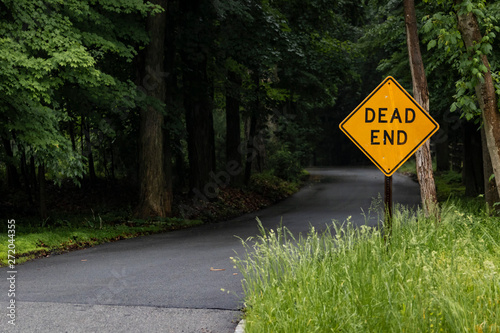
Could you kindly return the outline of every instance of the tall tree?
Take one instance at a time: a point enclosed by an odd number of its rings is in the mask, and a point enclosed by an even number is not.
[[[213,30],[212,4],[206,1],[194,0],[187,0],[180,3],[180,14],[182,18],[181,48],[180,52],[183,64],[182,80],[183,84],[185,116],[188,135],[189,179],[191,188],[202,192],[205,186],[210,182],[210,174],[215,171],[215,152],[212,105],[212,85],[207,69],[209,62],[214,39]],[[208,195],[214,197],[215,193]]]
[[[412,77],[413,89],[413,94],[416,101],[425,110],[429,113],[429,97],[426,77],[420,50],[414,0],[404,0],[404,10],[406,29],[408,53]],[[427,214],[434,214],[437,202],[436,189],[433,175],[432,164],[432,159],[430,151],[430,141],[428,140],[416,153],[416,162],[417,174],[420,185],[422,204]]]
[[[498,167],[495,163],[499,162],[499,126],[498,97],[495,93],[493,77],[499,73],[492,73],[492,68],[496,68],[499,60],[497,54],[491,51],[499,45],[495,33],[500,31],[500,27],[495,26],[500,9],[500,3],[481,0],[462,1],[456,0],[425,0],[435,8],[435,12],[428,16],[423,28],[428,40],[428,50],[437,46],[438,52],[432,52],[434,59],[439,58],[451,64],[455,72],[459,74],[459,78],[455,80],[455,102],[450,106],[450,111],[460,110],[461,116],[482,124],[483,163],[485,182],[485,190],[487,203],[491,206],[498,202],[499,195],[498,184]]]
[[[242,157],[239,151],[241,140],[241,121],[240,116],[241,94],[241,90],[242,80],[240,74],[236,72],[236,70],[230,68],[228,71],[228,85],[226,89],[226,159],[227,165],[234,164],[241,167],[242,161]],[[241,186],[243,178],[241,172],[236,174],[231,178],[230,183],[233,187]]]
[[[150,104],[140,110],[139,166],[139,204],[136,210],[136,215],[143,218],[152,217],[165,217],[171,214],[172,196],[167,187],[165,164],[169,162],[164,157],[164,135],[163,128],[164,118],[163,111],[166,93],[166,84],[164,70],[166,19],[166,13],[163,9],[161,13],[150,14],[147,19],[147,26],[151,40],[145,51],[145,75],[148,79],[149,85],[146,89],[149,96],[161,102],[161,106]],[[167,5],[167,0],[155,0],[153,3],[158,5],[165,9]]]
[[[135,106],[135,86],[123,75],[112,74],[107,62],[111,60],[122,64],[131,61],[137,53],[135,47],[146,42],[144,30],[137,22],[153,8],[150,3],[141,1],[111,2],[104,0],[70,0],[62,2],[57,0],[34,1],[20,0],[0,0],[0,30],[2,34],[0,48],[0,136],[11,144],[12,152],[4,143],[5,155],[12,157],[10,165],[21,169],[27,192],[45,185],[40,183],[46,174],[52,181],[61,182],[65,177],[77,181],[85,174],[83,150],[78,153],[75,140],[75,123],[85,117],[89,122],[88,109],[83,113],[75,112],[76,105],[88,102],[95,116],[99,107],[105,105],[109,112],[124,114],[122,107],[126,106],[127,111]],[[76,90],[81,98],[74,101],[69,93]],[[73,122],[69,128],[70,134],[66,134],[64,125],[68,120]],[[101,115],[96,123],[100,123],[105,118]],[[89,131],[90,136],[96,131]],[[37,178],[36,170],[40,171]]]
[[[476,16],[472,11],[468,10],[467,6],[463,4],[462,0],[455,0],[456,10],[458,18],[458,28],[469,54],[480,55],[480,63],[483,65],[482,70],[482,77],[477,82],[475,86],[476,96],[481,110],[487,147],[491,161],[493,172],[498,194],[500,195],[500,115],[490,65],[488,61],[488,48],[477,48],[482,45],[483,39]]]

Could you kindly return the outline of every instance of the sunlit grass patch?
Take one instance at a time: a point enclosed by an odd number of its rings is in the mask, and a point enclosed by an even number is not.
[[[498,242],[500,231],[499,221],[492,217],[467,214],[454,203],[443,206],[440,223],[403,209],[395,211],[392,235],[389,246],[385,243],[380,230],[368,227],[354,228],[348,221],[341,226],[334,224],[323,234],[311,229],[309,235],[294,239],[285,227],[264,232],[258,239],[246,241],[247,254],[234,260],[244,276],[246,316],[246,332],[482,332],[497,332],[500,327],[500,280],[498,275],[500,264],[500,248]]]
[[[169,231],[175,229],[198,225],[203,222],[198,220],[169,221],[171,220],[152,222],[141,221],[137,220],[132,226],[126,224],[108,225],[102,225],[97,227],[83,226],[35,227],[24,227],[20,225],[17,229],[14,237],[16,265],[38,257],[61,253],[88,247],[108,242],[140,236]],[[6,266],[8,263],[8,254],[13,254],[8,252],[10,241],[6,232],[0,236],[0,266]]]

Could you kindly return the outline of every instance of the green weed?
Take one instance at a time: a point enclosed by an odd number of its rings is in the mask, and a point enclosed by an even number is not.
[[[440,223],[429,220],[420,211],[416,214],[402,208],[395,210],[390,246],[386,244],[379,229],[365,226],[355,228],[348,221],[341,225],[334,223],[322,234],[312,229],[308,235],[294,238],[285,227],[262,232],[262,236],[244,242],[247,250],[245,256],[234,259],[244,278],[243,282],[246,312],[246,332],[484,332],[498,332],[500,321],[500,278],[498,273],[500,265],[500,247],[498,241],[500,230],[498,220],[485,214],[478,215],[467,212],[459,205],[449,201],[442,209]]]

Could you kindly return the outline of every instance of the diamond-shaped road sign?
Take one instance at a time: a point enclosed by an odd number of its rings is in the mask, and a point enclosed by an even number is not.
[[[389,76],[353,111],[342,122],[339,127],[370,159],[386,176],[390,176],[422,145],[439,129],[439,125],[399,84],[395,79]]]

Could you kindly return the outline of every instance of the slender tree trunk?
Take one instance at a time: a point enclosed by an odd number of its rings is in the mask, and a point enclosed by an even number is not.
[[[7,139],[3,138],[2,139],[2,140],[7,158],[6,162],[7,174],[7,186],[10,188],[16,188],[20,187],[20,182],[19,175],[17,171],[17,169],[13,162],[14,160],[14,156],[13,151],[11,145],[11,141]]]
[[[89,170],[90,184],[91,184],[95,183],[96,177],[92,147],[92,145],[90,135],[90,123],[84,120],[85,119],[82,115],[82,126],[84,126],[84,130],[83,131],[85,136],[86,148],[86,152],[85,154],[88,159],[88,166]]]
[[[246,149],[246,153],[244,181],[247,186],[250,181],[252,170],[253,161],[254,161],[258,154],[257,149],[254,144],[255,140],[256,131],[257,125],[257,116],[253,112],[249,119],[249,128],[247,138]]]
[[[484,192],[483,162],[481,138],[481,133],[475,124],[469,122],[465,122],[463,128],[464,137],[463,156],[463,178],[465,185],[465,194],[468,196],[475,197]]]
[[[497,100],[489,63],[486,55],[482,55],[481,59],[487,71],[484,75],[483,80],[476,85],[476,96],[482,112],[483,123],[487,147],[489,153],[498,194],[500,197],[500,113],[497,106]],[[462,38],[468,50],[472,51],[475,44],[481,42],[482,38],[477,19],[473,13],[469,13],[465,15],[458,15],[458,28],[462,35]],[[455,1],[456,4],[460,4],[462,1]],[[487,174],[485,177],[489,177]]]
[[[239,166],[241,166],[242,160],[240,152],[238,151],[241,142],[240,107],[240,90],[242,81],[238,74],[230,70],[228,71],[228,80],[230,85],[227,89],[226,94],[226,157],[227,163],[235,163]],[[243,180],[242,173],[232,176],[230,184],[234,187],[238,187],[242,185]]]
[[[429,100],[427,82],[420,49],[418,35],[415,9],[414,0],[404,0],[404,11],[409,59],[412,76],[413,90],[413,94],[416,101],[423,109],[429,112]],[[436,206],[437,204],[436,190],[432,167],[432,159],[430,151],[430,141],[428,140],[416,153],[416,162],[417,174],[420,185],[422,204],[426,214],[431,215],[437,214]]]
[[[441,142],[439,139],[435,140],[436,147],[436,151],[437,171],[450,171],[450,152],[449,145],[448,124],[445,120],[440,127],[440,132],[445,134],[442,135]]]
[[[37,188],[37,180],[36,173],[35,160],[33,156],[31,156],[30,159],[28,166],[28,185],[30,197],[30,202],[33,208],[36,210],[37,194],[38,189]]]
[[[500,201],[499,193],[498,193],[496,184],[494,180],[490,180],[490,177],[493,173],[493,169],[490,156],[487,145],[486,141],[486,137],[484,127],[482,127],[481,130],[482,154],[483,164],[484,190],[485,196],[485,201],[489,208],[493,208],[495,203]]]
[[[68,130],[70,137],[70,138],[72,145],[73,151],[77,152],[76,151],[76,147],[75,132],[75,126],[76,120],[72,115],[72,113],[70,113],[70,119],[68,123]]]
[[[112,144],[111,143],[110,149],[111,167],[111,174],[112,180],[114,180],[116,179],[115,174],[115,164],[114,149]]]
[[[186,126],[188,134],[188,150],[190,177],[190,188],[202,191],[205,185],[210,182],[209,174],[214,171],[215,157],[215,148],[213,145],[213,117],[208,94],[204,85],[199,83],[204,80],[203,74],[192,77],[189,73],[184,73],[187,85],[191,85],[193,93],[185,95],[184,103],[186,114]],[[207,67],[200,65],[197,72],[205,72]]]
[[[29,175],[29,167],[24,149],[23,150],[21,156],[21,168],[20,166],[22,176],[23,176],[24,181],[24,185],[25,191],[28,197],[28,200],[31,206],[33,204],[31,186],[31,181]]]
[[[134,215],[142,218],[157,217],[165,217],[171,214],[171,194],[167,192],[165,173],[164,144],[163,129],[164,118],[163,113],[151,105],[149,105],[140,111],[139,163],[139,204]],[[166,12],[148,16],[147,21],[148,30],[152,39],[145,51],[145,75],[144,82],[148,82],[145,88],[149,96],[157,99],[163,103],[165,102],[165,92],[164,57],[165,51],[164,47],[166,22]],[[151,2],[166,8],[167,0],[156,0]]]
[[[244,181],[247,186],[249,184],[252,170],[252,166],[253,162],[258,155],[258,151],[255,145],[256,140],[258,115],[260,111],[260,77],[258,71],[255,71],[252,75],[252,79],[254,83],[255,87],[255,99],[253,109],[251,113],[248,133],[247,138],[246,156],[245,167],[245,176]]]
[[[45,166],[42,162],[38,167],[38,194],[39,212],[40,216],[42,219],[46,219],[48,217],[48,213],[46,203],[47,198],[46,197],[46,189],[45,170]]]
[[[188,137],[189,178],[191,189],[197,192],[204,192],[209,198],[214,199],[217,195],[212,192],[208,193],[205,188],[211,184],[210,176],[215,170],[215,154],[213,120],[212,105],[210,90],[210,84],[207,70],[210,48],[210,40],[211,19],[203,11],[208,9],[203,1],[193,0],[187,0],[180,3],[182,10],[181,14],[184,18],[183,45],[181,49],[181,56],[183,63],[183,76],[184,104]]]

